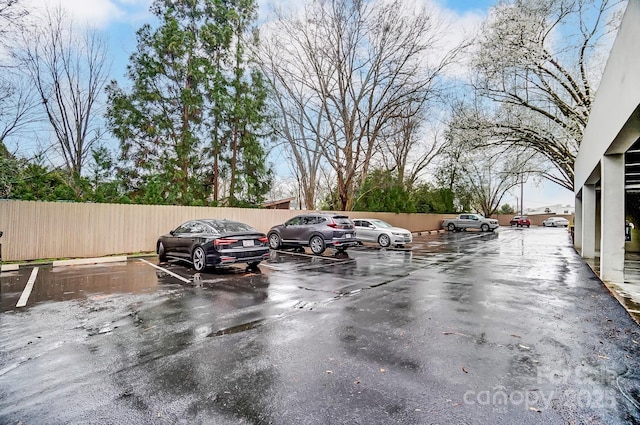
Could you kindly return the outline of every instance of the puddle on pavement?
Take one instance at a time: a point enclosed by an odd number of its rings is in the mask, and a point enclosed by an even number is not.
[[[260,319],[246,323],[219,330],[211,333],[206,336],[210,337],[214,337],[231,334],[238,333],[257,328],[257,327],[261,326],[265,319]]]

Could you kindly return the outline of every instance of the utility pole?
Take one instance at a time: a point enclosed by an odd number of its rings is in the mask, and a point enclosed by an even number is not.
[[[521,173],[521,185],[520,204],[520,214],[522,217],[523,213],[523,189],[524,177]]]

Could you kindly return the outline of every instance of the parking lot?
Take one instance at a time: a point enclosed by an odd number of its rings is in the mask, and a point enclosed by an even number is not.
[[[420,235],[404,248],[381,249],[371,243],[336,255],[328,250],[322,257],[290,251],[274,251],[256,272],[237,266],[196,273],[186,263],[162,263],[151,257],[101,265],[25,268],[0,274],[1,295],[0,332],[0,424],[160,423],[253,424],[522,423],[640,423],[640,330],[571,247],[566,228],[501,228],[496,233],[467,232]],[[31,279],[33,286],[24,307],[17,307]]]

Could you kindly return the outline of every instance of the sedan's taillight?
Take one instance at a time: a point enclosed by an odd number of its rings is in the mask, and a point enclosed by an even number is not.
[[[268,239],[266,237],[262,237],[258,239],[260,242],[264,243],[268,243]]]
[[[234,239],[230,239],[224,238],[223,239],[219,239],[215,240],[215,245],[218,246],[223,246],[230,245],[237,242],[239,240]]]

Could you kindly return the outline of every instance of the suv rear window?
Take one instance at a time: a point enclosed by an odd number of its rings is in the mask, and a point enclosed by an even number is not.
[[[348,217],[344,216],[336,216],[332,217],[335,223],[341,225],[347,225],[351,226],[352,224],[351,220]]]

